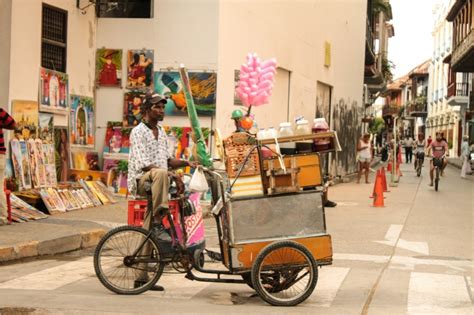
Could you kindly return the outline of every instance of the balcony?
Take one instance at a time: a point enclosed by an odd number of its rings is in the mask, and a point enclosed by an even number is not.
[[[469,92],[470,88],[470,84],[466,82],[459,83],[453,82],[448,86],[448,93],[447,98],[448,96],[447,104],[451,106],[460,106],[467,105],[468,103]]]
[[[374,37],[372,29],[372,27],[367,18],[366,29],[366,43],[365,60],[365,64],[366,66],[375,64],[376,58],[375,60],[376,57],[374,51]]]
[[[400,106],[393,104],[389,104],[391,105],[384,105],[382,109],[382,115],[383,117],[394,116],[398,116],[400,112]]]
[[[407,115],[411,116],[412,117],[427,117],[427,101],[426,97],[422,96],[418,97],[407,105]]]
[[[471,31],[457,46],[453,48],[452,54],[451,65],[453,71],[458,72],[474,72],[474,31]]]

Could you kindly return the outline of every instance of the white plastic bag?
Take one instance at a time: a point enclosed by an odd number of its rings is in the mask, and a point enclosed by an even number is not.
[[[198,167],[195,171],[191,179],[189,186],[190,191],[195,192],[207,192],[209,188],[206,178],[201,167]]]

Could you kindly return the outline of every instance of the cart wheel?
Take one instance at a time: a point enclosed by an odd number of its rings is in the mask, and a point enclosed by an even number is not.
[[[253,286],[261,298],[268,303],[275,306],[294,306],[306,300],[312,293],[317,283],[318,277],[317,265],[312,255],[307,248],[300,244],[290,241],[280,241],[282,242],[273,243],[264,248],[257,257],[252,267],[252,282]]]

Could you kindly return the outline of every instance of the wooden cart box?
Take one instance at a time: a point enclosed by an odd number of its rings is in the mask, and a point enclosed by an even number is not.
[[[323,184],[321,171],[320,158],[319,153],[308,153],[310,154],[298,155],[293,155],[285,156],[284,159],[285,167],[289,168],[293,165],[300,170],[297,174],[297,181],[299,188],[307,188],[319,186]],[[291,176],[280,176],[275,178],[276,186],[292,186]],[[280,169],[280,165],[278,159],[273,159],[269,160],[264,160],[264,169],[265,171],[276,168]]]

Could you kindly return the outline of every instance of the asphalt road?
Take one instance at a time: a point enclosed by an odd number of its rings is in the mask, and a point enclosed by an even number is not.
[[[327,227],[333,238],[334,265],[320,269],[318,284],[312,296],[298,307],[284,308],[272,307],[264,303],[251,288],[240,284],[218,284],[193,282],[176,273],[166,273],[159,282],[166,288],[165,292],[147,292],[138,296],[119,296],[108,291],[96,280],[92,264],[92,250],[88,250],[0,265],[0,314],[73,314],[94,313],[129,314],[135,313],[152,314],[318,314],[472,314],[473,300],[473,213],[474,175],[467,180],[460,179],[458,169],[448,168],[440,184],[440,191],[436,192],[428,184],[427,168],[419,179],[409,165],[402,165],[403,175],[398,186],[390,188],[391,192],[385,194],[385,208],[375,208],[371,206],[372,185],[349,183],[331,187],[330,198],[339,203],[336,208],[326,209]],[[212,220],[206,220],[207,234],[211,238],[208,243],[215,244],[215,231]]]

